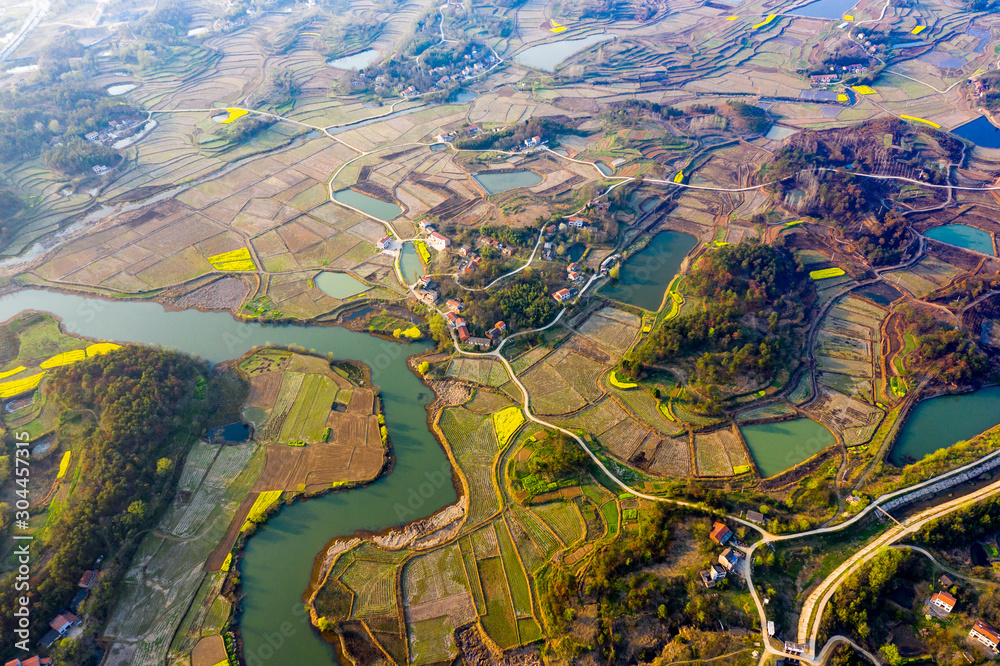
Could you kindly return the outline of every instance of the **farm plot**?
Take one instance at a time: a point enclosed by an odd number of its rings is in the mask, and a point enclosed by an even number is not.
[[[547,560],[558,551],[562,549],[564,545],[550,528],[546,525],[532,512],[514,503],[507,512],[512,525],[515,521],[519,528],[523,530],[534,544],[543,558]]]
[[[583,519],[574,503],[569,501],[553,502],[531,507],[535,514],[547,524],[563,543],[571,545],[583,538],[585,533],[585,525]]]
[[[640,445],[633,455],[629,462],[649,472],[660,476],[687,477],[691,475],[692,471],[691,449],[687,435],[672,437],[664,437],[656,433],[651,433]]]
[[[581,429],[592,434],[597,435],[603,432],[628,418],[628,414],[617,401],[610,397],[606,397],[591,406],[574,414],[568,418],[560,419],[556,422],[565,428]]]
[[[670,421],[665,415],[658,400],[644,390],[623,390],[615,387],[609,383],[613,394],[632,412],[634,416],[650,426],[670,436],[675,436],[684,431],[679,424]]]
[[[354,593],[350,618],[377,617],[398,614],[396,594],[396,564],[369,560],[355,559],[354,563],[340,576],[340,582]]]
[[[460,550],[457,544],[448,546],[414,558],[405,565],[402,572],[402,581],[405,603],[410,606],[438,600],[465,592],[469,585],[462,563]]]
[[[499,508],[499,500],[493,480],[493,465],[498,449],[491,416],[475,414],[462,407],[445,409],[438,424],[441,428],[466,478],[469,488],[469,523],[474,524],[494,514]]]
[[[532,599],[528,580],[510,534],[503,519],[496,520],[495,527],[499,543],[501,558],[506,576],[515,614],[519,618],[532,616]]]
[[[601,396],[603,392],[598,383],[608,366],[576,352],[570,347],[564,344],[546,358],[544,362],[563,378],[567,385],[588,402],[595,400]]]
[[[287,416],[282,424],[280,435],[281,441],[302,441],[308,443],[315,443],[327,441],[327,420],[334,403],[338,389],[331,377],[313,373],[303,374],[302,385]]]
[[[697,433],[694,438],[696,455],[697,472],[699,476],[714,477],[733,476],[733,462],[730,457],[724,440],[726,436],[733,437],[732,432],[721,430],[707,434]]]
[[[503,365],[498,361],[490,359],[483,359],[459,357],[453,360],[449,366],[447,375],[488,386],[498,387],[508,381],[509,377]]]
[[[224,446],[186,506],[168,511],[158,529],[164,532],[191,535],[179,540],[151,533],[144,538],[121,587],[120,595],[112,611],[103,635],[115,644],[109,652],[118,656],[110,663],[123,664],[164,663],[172,639],[205,577],[205,561],[224,538],[242,497],[260,472],[259,466],[249,464],[256,443]],[[199,451],[194,457],[192,471],[182,470],[182,475],[193,485],[205,463],[206,451]]]
[[[578,328],[579,333],[597,344],[604,349],[616,354],[621,354],[631,345],[640,329],[641,319],[636,315],[614,308],[606,307],[593,315]]]
[[[479,577],[482,582],[487,612],[481,619],[482,624],[487,633],[501,648],[505,649],[518,644],[519,640],[518,628],[510,592],[508,588],[502,560],[498,557],[478,561]]]
[[[845,445],[849,447],[863,444],[869,441],[883,418],[884,412],[876,407],[852,398],[842,393],[820,385],[819,395],[811,407],[824,423],[843,436]]]
[[[529,392],[533,408],[541,414],[557,414],[576,410],[585,405],[587,401],[550,365],[545,361],[533,364],[520,379]]]
[[[628,417],[598,435],[598,439],[603,447],[609,451],[616,457],[624,461],[630,460],[642,442],[650,432],[650,428],[632,417]]]
[[[779,419],[793,415],[795,411],[793,407],[787,403],[783,402],[777,402],[765,406],[743,412],[736,417],[736,421],[740,423],[746,423],[760,420]],[[807,374],[804,380],[800,380],[800,383],[789,397],[790,401],[804,381],[811,386]]]

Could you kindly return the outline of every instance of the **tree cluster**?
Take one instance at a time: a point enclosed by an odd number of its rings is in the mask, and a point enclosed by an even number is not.
[[[207,377],[207,367],[185,356],[159,349],[130,346],[55,371],[46,389],[49,400],[65,407],[64,418],[95,418],[75,445],[74,457],[85,466],[67,505],[51,526],[44,544],[45,555],[33,581],[33,629],[37,637],[45,633],[47,622],[68,603],[77,590],[77,581],[101,554],[113,562],[118,554],[135,546],[140,533],[152,526],[170,497],[176,480],[175,465],[163,470],[157,460],[180,458],[203,422],[202,401],[195,387]],[[15,594],[13,573],[0,581],[0,625],[7,649],[12,647],[13,613]],[[127,563],[119,563],[118,573],[122,575]]]
[[[751,376],[763,380],[772,377],[783,364],[790,349],[787,332],[779,325],[783,316],[793,318],[800,310],[811,286],[801,266],[788,250],[752,241],[708,251],[698,262],[687,279],[686,289],[705,300],[704,309],[663,321],[652,333],[636,357],[638,364],[653,364],[685,357],[694,358],[693,381],[709,388],[713,385],[732,382],[743,376]]]

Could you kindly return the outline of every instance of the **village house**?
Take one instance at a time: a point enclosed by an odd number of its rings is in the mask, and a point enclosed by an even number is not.
[[[956,598],[949,593],[944,591],[939,591],[931,596],[929,600],[929,606],[941,610],[946,614],[951,613],[957,602]]]
[[[472,250],[471,246],[467,244],[463,244],[458,251],[461,256],[465,257],[469,255]]]
[[[811,85],[816,86],[828,85],[839,81],[839,76],[836,74],[821,74],[819,75],[810,75],[810,81]]]
[[[848,65],[842,67],[842,70],[847,72],[851,74],[862,74],[868,72],[868,68],[866,65],[859,63],[856,63]]]
[[[739,572],[742,566],[742,562],[745,556],[742,552],[732,548],[727,548],[719,557],[719,564],[723,566],[729,572]]]
[[[78,587],[88,589],[92,586],[98,577],[98,570],[94,569],[85,572],[78,583]]]
[[[942,587],[946,588],[950,588],[955,582],[951,577],[946,574],[943,574],[939,577],[938,582]]]
[[[50,627],[61,636],[65,636],[73,627],[78,626],[81,622],[77,616],[71,613],[67,612],[58,615],[49,623]]]
[[[27,658],[23,660],[16,658],[10,661],[6,662],[4,666],[46,666],[53,663],[51,658],[47,657],[40,657],[36,655]]]
[[[385,250],[390,248],[392,243],[393,237],[390,233],[377,240],[375,244],[377,249],[381,250]]]
[[[762,513],[758,511],[752,510],[747,511],[747,520],[748,520],[757,524],[764,524],[764,517]]]
[[[979,619],[977,619],[969,634],[969,638],[974,639],[989,649],[995,652],[1000,641],[1000,635],[995,628]]]
[[[427,241],[428,245],[439,251],[443,251],[450,246],[452,242],[451,239],[443,235],[436,231],[432,231],[429,235]]]
[[[571,282],[575,282],[581,279],[581,272],[578,264],[574,262],[569,265],[567,269],[567,277]]]
[[[450,313],[463,311],[465,308],[464,304],[460,300],[450,299],[446,301],[446,306]]]
[[[568,225],[575,228],[580,229],[587,227],[589,224],[587,220],[583,218],[577,217],[570,217],[566,219]]]
[[[417,290],[416,293],[417,298],[426,303],[432,305],[436,304],[439,299],[439,292],[435,290]]]
[[[573,298],[569,289],[564,288],[559,290],[552,294],[552,297],[559,303],[563,303]]]
[[[701,579],[703,583],[707,588],[714,588],[718,582],[726,577],[726,570],[717,564],[712,564],[710,568],[699,573]]]
[[[419,221],[419,228],[423,231],[430,233],[430,232],[436,230],[432,222],[426,219]]]
[[[717,522],[715,522],[709,536],[710,536],[711,540],[720,545],[725,545],[733,536],[732,531],[724,524]]]
[[[467,341],[468,344],[488,349],[492,346],[492,342],[488,338],[478,337],[470,337]]]
[[[470,336],[466,323],[464,319],[460,318],[456,320],[456,333],[458,334],[460,341],[464,342],[468,340]]]

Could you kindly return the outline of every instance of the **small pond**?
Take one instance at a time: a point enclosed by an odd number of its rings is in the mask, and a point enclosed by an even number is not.
[[[373,49],[369,49],[364,51],[336,59],[328,61],[328,65],[336,68],[348,70],[358,70],[363,69],[373,63],[380,55],[378,50]]]
[[[948,447],[959,441],[966,440],[1000,423],[1000,387],[988,387],[975,392],[961,395],[936,397],[919,403],[911,410],[890,452],[889,460],[893,465],[900,466],[921,459],[939,449]]]
[[[745,426],[740,429],[762,477],[766,478],[780,473],[809,458],[837,442],[836,438],[828,429],[819,423],[807,418],[800,418],[794,420],[777,423]]]
[[[798,8],[789,10],[785,13],[792,15],[816,18],[839,20],[846,14],[850,14],[857,0],[817,0]]]
[[[996,126],[985,116],[981,116],[974,120],[964,124],[952,130],[952,134],[969,141],[980,147],[995,149],[1000,148],[1000,129]]]
[[[229,443],[244,442],[250,439],[251,435],[251,431],[250,426],[241,422],[237,422],[209,429],[205,435],[205,439],[211,442],[220,442]]]
[[[678,271],[685,257],[697,244],[697,239],[690,235],[674,231],[663,231],[656,235],[645,248],[631,256],[620,267],[619,279],[615,282],[611,282],[600,291],[603,296],[652,311],[659,311],[667,287]]]
[[[369,289],[367,285],[346,273],[323,271],[314,278],[315,285],[324,293],[332,297],[339,299],[345,299],[363,292]]]
[[[516,188],[525,187],[531,187],[543,181],[542,177],[531,170],[496,173],[485,172],[474,174],[475,179],[490,195]]]
[[[602,174],[606,176],[610,176],[615,172],[612,168],[602,162],[598,161],[594,164]]]
[[[403,212],[402,208],[394,203],[383,201],[352,189],[345,189],[335,193],[333,198],[338,201],[361,211],[377,219],[384,221],[392,220]]]
[[[566,256],[569,262],[573,263],[579,261],[586,249],[586,245],[583,243],[575,243],[568,247],[566,252]]]
[[[414,245],[411,241],[403,244],[402,251],[400,257],[400,270],[406,283],[411,284],[423,275],[424,271],[424,266]]]
[[[120,96],[136,88],[136,84],[128,83],[123,83],[110,86],[105,90],[109,96]]]
[[[580,39],[564,40],[537,45],[529,48],[515,56],[515,60],[522,65],[549,72],[553,72],[558,65],[574,54],[594,44],[616,38],[616,35],[598,34],[592,34]]]
[[[951,224],[927,230],[924,235],[929,238],[949,244],[993,256],[995,256],[993,240],[991,234],[978,228],[962,224]]]

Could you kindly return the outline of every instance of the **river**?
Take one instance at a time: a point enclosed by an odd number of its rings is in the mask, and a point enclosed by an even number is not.
[[[430,348],[422,343],[403,345],[339,327],[280,326],[237,322],[227,313],[207,313],[191,310],[168,312],[156,302],[110,301],[37,290],[25,290],[0,298],[0,320],[5,320],[26,309],[44,310],[59,315],[68,331],[93,338],[160,345],[200,357],[214,363],[238,357],[250,349],[270,342],[281,345],[296,344],[323,354],[331,351],[337,358],[360,360],[371,366],[373,381],[379,388],[396,463],[392,473],[365,487],[286,506],[249,540],[241,567],[244,595],[241,625],[248,666],[268,664],[306,664],[313,666],[337,663],[333,649],[310,628],[301,597],[308,585],[315,557],[329,540],[361,530],[381,530],[425,517],[457,500],[451,481],[449,462],[441,446],[427,429],[425,406],[432,401],[432,393],[405,364],[406,357]]]

